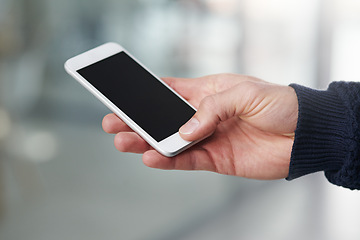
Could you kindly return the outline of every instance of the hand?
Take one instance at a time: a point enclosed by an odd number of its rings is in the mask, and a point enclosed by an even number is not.
[[[293,141],[294,132],[296,127],[298,114],[298,105],[296,93],[291,87],[272,84],[253,77],[231,74],[220,74],[193,79],[167,78],[162,79],[199,110],[191,120],[180,129],[180,134],[184,139],[192,141],[209,136],[208,138],[180,154],[171,158],[165,157],[154,150],[139,136],[135,133],[121,120],[114,114],[109,114],[103,118],[103,128],[106,132],[116,134],[114,141],[116,148],[122,152],[143,153],[143,163],[150,167],[164,169],[191,170],[202,170],[213,171],[218,173],[258,179],[277,179],[287,177]]]

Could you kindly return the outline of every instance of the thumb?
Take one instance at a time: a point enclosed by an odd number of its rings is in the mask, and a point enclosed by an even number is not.
[[[239,99],[238,94],[233,94],[234,90],[230,90],[212,95],[206,97],[201,101],[198,109],[195,115],[185,124],[178,130],[182,138],[189,141],[195,141],[193,140],[203,139],[209,136],[214,132],[217,127],[219,123],[233,117],[239,113],[239,106],[235,106]]]

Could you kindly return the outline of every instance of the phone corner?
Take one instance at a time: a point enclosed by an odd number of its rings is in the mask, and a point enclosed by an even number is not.
[[[156,149],[156,151],[157,151],[162,155],[166,157],[169,157],[170,158],[175,156],[179,153],[175,152],[167,151],[163,149]]]
[[[63,66],[67,73],[68,72],[69,74],[70,70],[70,64],[71,66],[70,61],[72,59],[67,59],[69,60],[66,60],[64,64],[63,65]]]

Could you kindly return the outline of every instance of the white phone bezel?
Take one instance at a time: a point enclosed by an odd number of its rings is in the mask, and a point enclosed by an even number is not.
[[[136,132],[156,150],[165,156],[170,157],[174,156],[196,143],[187,141],[181,138],[178,132],[170,136],[159,142],[153,138],[122,111],[99,91],[77,72],[79,70],[122,51],[129,55],[136,62],[145,69],[187,104],[196,111],[196,109],[183,98],[149,70],[121,46],[117,43],[109,42],[92,49],[67,60],[64,65],[67,72],[96,97],[121,119],[132,129]]]

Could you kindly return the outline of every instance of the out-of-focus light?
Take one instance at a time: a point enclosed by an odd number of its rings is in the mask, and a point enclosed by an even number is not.
[[[323,217],[324,221],[323,226],[326,226],[325,233],[327,236],[323,239],[359,239],[360,233],[359,223],[360,221],[360,215],[358,214],[360,211],[360,204],[359,206],[360,197],[359,193],[355,191],[351,191],[348,189],[339,187],[329,184],[322,192],[324,201],[322,205],[323,209],[324,216]]]
[[[18,160],[31,162],[38,163],[49,161],[55,157],[58,152],[58,141],[56,137],[52,132],[44,130],[30,130],[26,129],[22,126],[15,126],[10,138],[6,143],[7,150],[12,157]]]
[[[31,134],[24,139],[24,154],[27,159],[34,162],[43,162],[48,161],[54,158],[56,154],[58,145],[55,137],[52,133],[44,131],[45,132],[36,132],[32,134]]]
[[[360,1],[356,0],[333,0],[333,14],[337,16],[338,18],[343,19],[347,19],[355,21],[355,20],[359,20],[360,2]]]
[[[351,22],[349,23],[338,24],[333,34],[332,47],[332,52],[333,56],[331,60],[331,81],[337,81],[341,80],[350,81],[360,81],[360,72],[359,68],[360,56],[360,47],[358,43],[360,42],[360,33],[359,24]]]
[[[232,13],[236,13],[238,1],[236,0],[205,0],[206,3],[211,10],[215,12],[227,14]]]
[[[260,0],[243,0],[243,8],[245,9],[244,14],[252,19],[264,19],[265,21],[268,19],[272,21],[277,20],[283,21],[285,19],[293,19],[299,16],[301,21],[300,13],[306,13],[307,16],[311,16],[312,11],[316,10],[316,6],[315,2],[320,1],[310,0],[297,1],[279,0],[266,1]]]
[[[4,138],[9,135],[11,128],[11,122],[9,114],[4,110],[0,108],[0,140]]]

